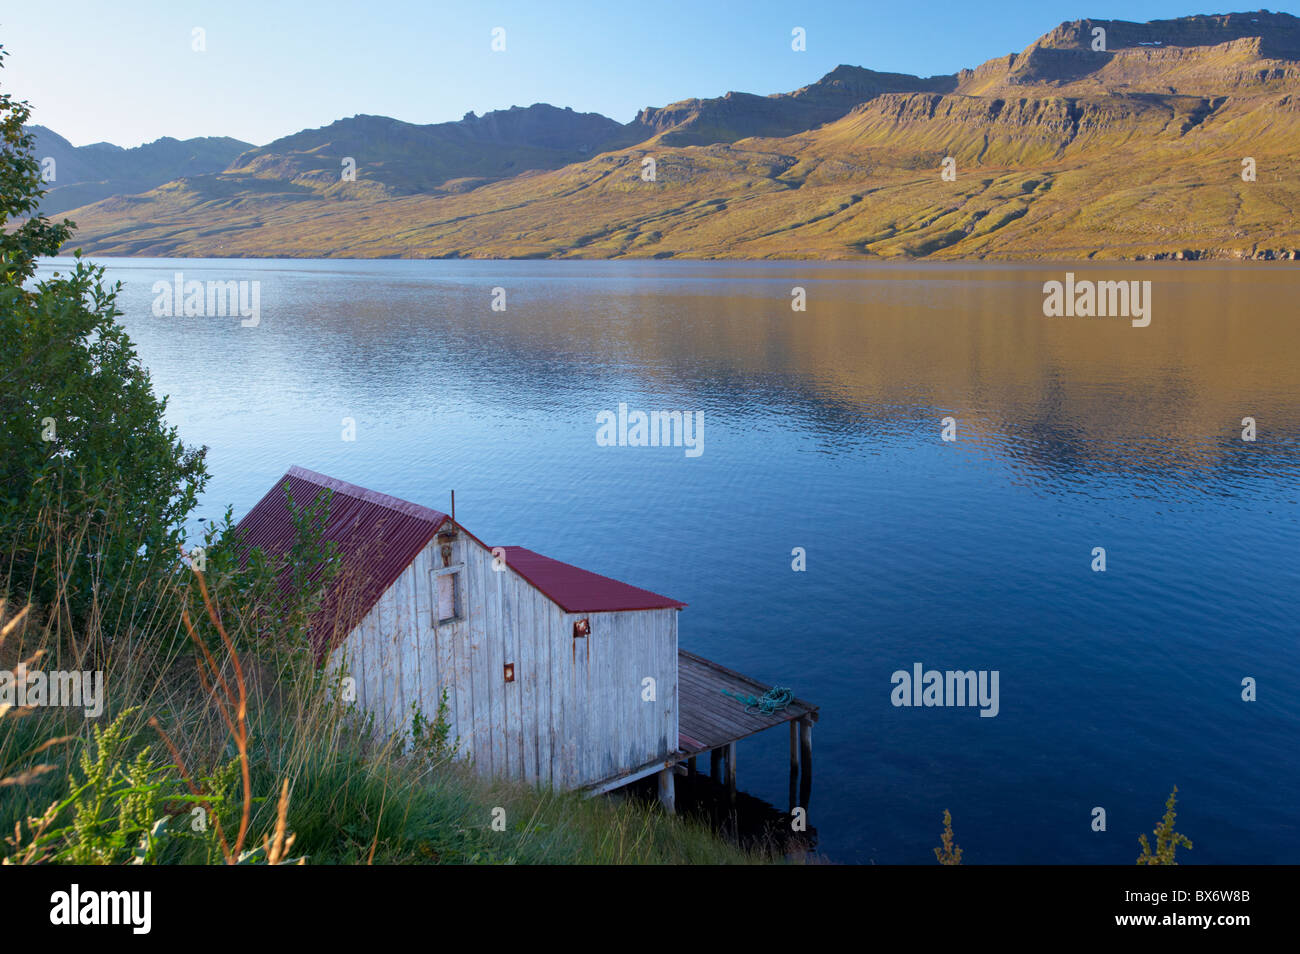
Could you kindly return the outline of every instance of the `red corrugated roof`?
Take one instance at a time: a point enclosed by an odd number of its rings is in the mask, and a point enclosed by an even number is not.
[[[247,547],[259,547],[269,555],[281,556],[293,542],[293,527],[284,492],[287,481],[296,507],[304,508],[328,487],[333,493],[322,539],[335,542],[342,565],[311,625],[311,642],[318,653],[323,652],[326,642],[346,636],[433,538],[441,525],[451,519],[444,513],[294,466],[238,524]],[[279,581],[282,589],[292,585],[287,571]]]
[[[629,611],[668,608],[682,609],[688,604],[552,559],[520,546],[504,547],[507,565],[568,613]]]
[[[247,548],[259,547],[269,556],[281,556],[293,542],[293,525],[284,490],[287,482],[297,508],[308,506],[326,487],[333,492],[322,539],[335,543],[342,564],[310,626],[312,644],[318,654],[352,630],[450,518],[447,514],[294,466],[238,524]],[[626,611],[686,607],[684,603],[549,558],[522,547],[505,547],[507,565],[568,613]],[[291,574],[286,571],[279,580],[282,590],[291,586]],[[462,525],[457,528],[482,546]]]

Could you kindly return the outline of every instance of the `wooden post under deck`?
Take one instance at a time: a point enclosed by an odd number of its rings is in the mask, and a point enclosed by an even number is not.
[[[736,742],[730,742],[726,748],[726,779],[729,800],[734,806],[736,799],[737,790],[736,759],[737,746]]]
[[[799,798],[799,804],[807,809],[809,800],[812,780],[812,719],[806,716],[799,720],[800,730],[800,746],[801,776]]]
[[[798,720],[791,720],[789,724],[790,734],[790,741],[789,754],[790,758],[789,777],[789,805],[791,812],[797,806],[798,781],[800,764],[799,759],[799,725]]]
[[[811,724],[818,719],[818,707],[796,697],[779,712],[763,714],[759,708],[743,705],[740,700],[765,693],[770,686],[679,648],[678,655],[679,698],[680,714],[678,734],[681,747],[675,756],[683,761],[709,753],[709,788],[721,795],[716,787],[725,785],[732,806],[738,803],[737,742],[768,729],[777,729],[784,723],[789,724],[790,740],[789,764],[791,809],[807,803],[811,782]]]
[[[675,814],[675,793],[674,772],[672,767],[668,766],[660,770],[657,777],[658,785],[658,794],[659,800],[665,812],[670,815]]]

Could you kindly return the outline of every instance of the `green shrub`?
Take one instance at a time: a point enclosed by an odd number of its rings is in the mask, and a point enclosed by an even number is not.
[[[11,594],[48,608],[55,605],[55,594],[69,625],[85,620],[93,604],[132,613],[127,625],[150,614],[159,585],[128,593],[120,589],[124,581],[174,574],[185,522],[206,482],[205,450],[186,447],[165,420],[166,400],[154,396],[149,376],[117,318],[116,287],[103,286],[103,270],[77,259],[72,271],[32,283],[38,257],[55,255],[71,235],[72,222],[52,224],[35,212],[42,191],[32,135],[24,131],[30,107],[0,93],[0,555],[0,580],[8,579]]]
[[[943,816],[944,828],[941,838],[942,846],[933,849],[939,863],[943,865],[961,865],[962,849],[954,844],[954,834],[952,829],[950,812],[946,809]]]
[[[1175,853],[1180,844],[1189,849],[1193,847],[1191,841],[1184,835],[1174,831],[1177,786],[1174,787],[1166,803],[1166,811],[1161,822],[1153,831],[1156,838],[1156,847],[1153,853],[1145,833],[1138,837],[1142,851],[1136,862],[1140,865],[1176,865]]]

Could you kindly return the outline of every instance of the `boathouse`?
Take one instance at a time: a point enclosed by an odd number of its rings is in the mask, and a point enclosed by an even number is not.
[[[381,732],[406,733],[416,710],[432,720],[446,691],[450,736],[481,773],[559,789],[606,791],[659,772],[661,796],[671,808],[673,768],[694,769],[696,755],[712,751],[716,778],[724,767],[734,792],[736,740],[787,721],[791,726],[792,792],[801,755],[807,785],[815,707],[798,700],[772,716],[749,711],[732,696],[761,693],[765,686],[678,648],[678,614],[687,604],[550,558],[520,546],[487,546],[448,514],[294,466],[239,523],[244,546],[282,555],[292,543],[293,525],[286,490],[299,508],[329,490],[330,500],[323,536],[336,545],[340,565],[311,624],[311,639],[319,660],[350,680],[358,707],[371,715]]]

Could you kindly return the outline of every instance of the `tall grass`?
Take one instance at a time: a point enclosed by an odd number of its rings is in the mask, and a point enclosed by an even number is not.
[[[222,605],[223,583],[183,567],[168,576],[143,567],[138,579],[117,581],[101,590],[80,627],[57,605],[16,610],[0,605],[0,669],[12,670],[25,659],[44,669],[102,669],[106,698],[103,715],[91,721],[79,710],[41,706],[0,716],[0,799],[0,855],[8,862],[79,859],[180,863],[285,862],[292,855],[311,864],[422,864],[426,863],[615,864],[754,863],[770,860],[762,853],[740,849],[700,823],[673,817],[638,799],[561,794],[480,777],[470,764],[370,730],[363,715],[338,701],[327,676],[303,653],[250,652],[247,607]],[[158,816],[127,823],[113,814],[112,806],[147,805]],[[149,600],[152,609],[142,617],[127,599]],[[91,558],[75,549],[57,556],[64,562]],[[220,636],[215,649],[201,630],[207,625]],[[84,539],[60,526],[57,539]],[[104,804],[88,807],[89,791]],[[103,776],[96,785],[86,780],[98,770]]]

